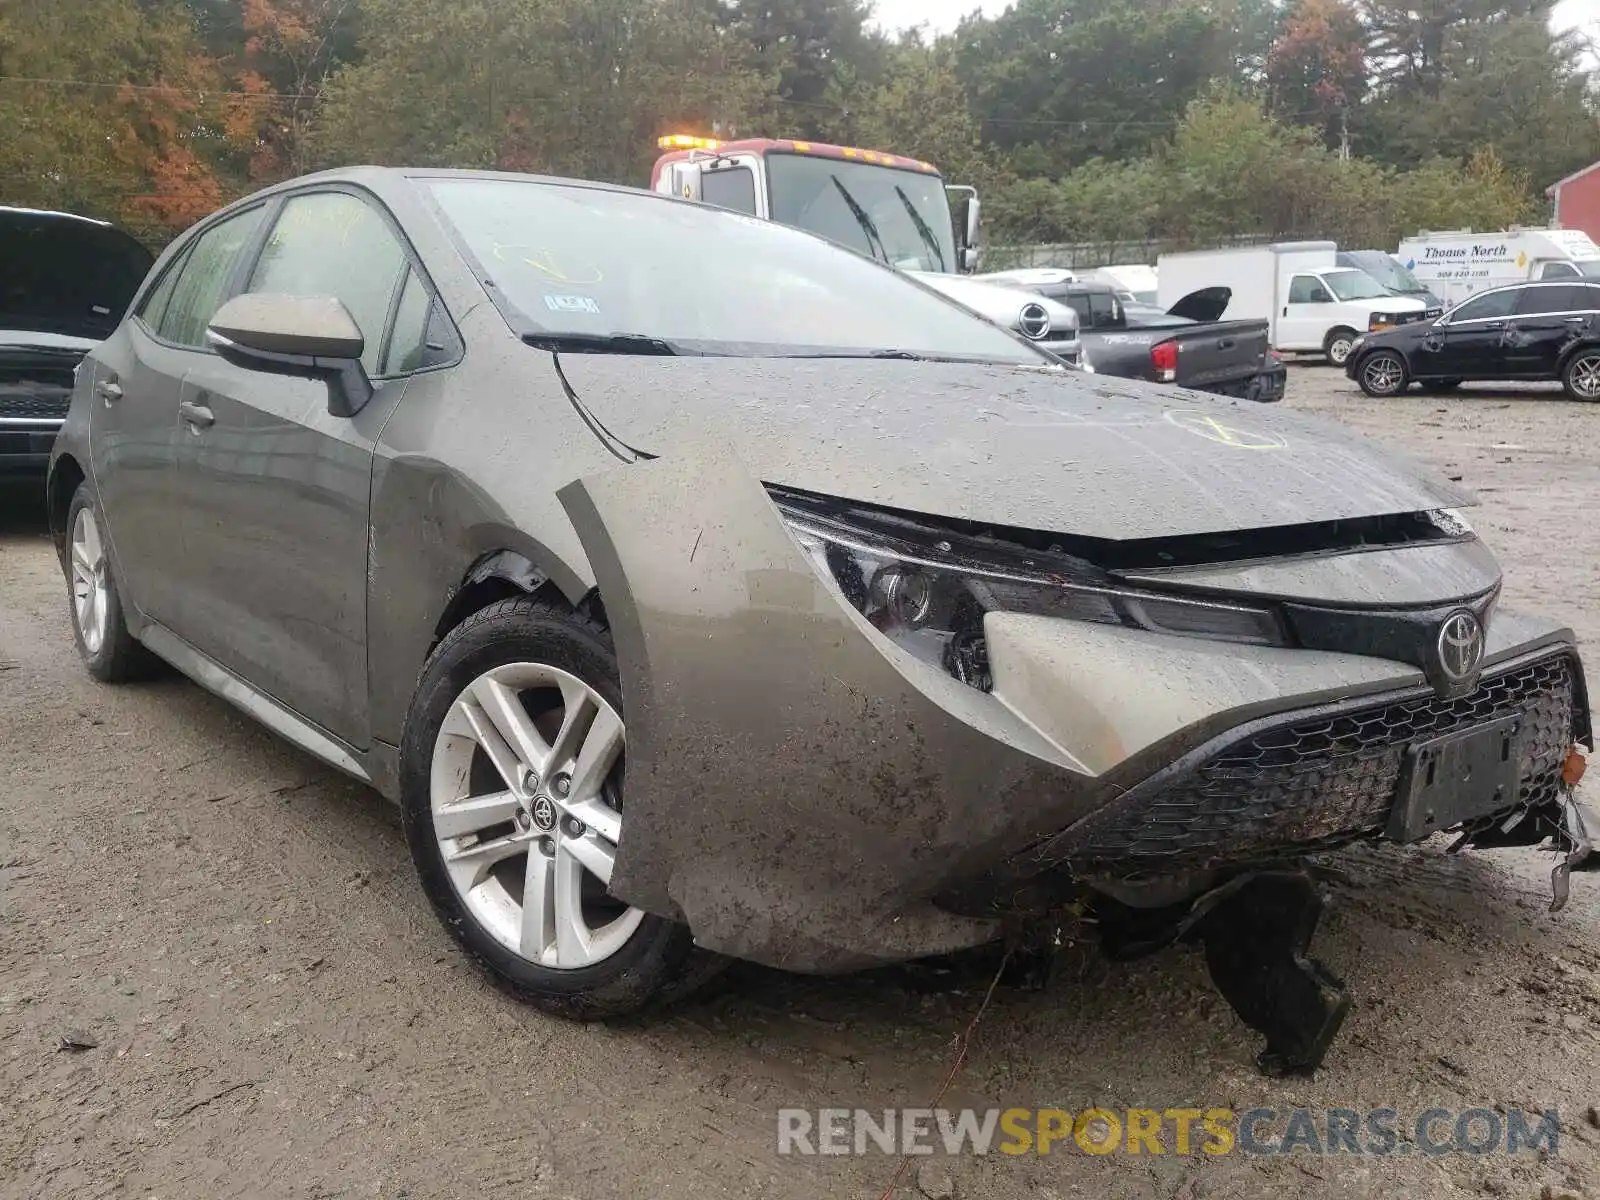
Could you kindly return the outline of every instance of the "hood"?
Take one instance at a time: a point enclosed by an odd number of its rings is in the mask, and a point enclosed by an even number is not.
[[[1231,300],[1232,289],[1218,286],[1201,289],[1185,296],[1167,310],[1168,315],[1199,323],[1220,322]]]
[[[1021,287],[986,283],[964,276],[923,272],[905,272],[909,276],[941,293],[984,318],[1014,331],[1020,331],[1023,311],[1030,307],[1042,308],[1049,319],[1049,329],[1044,340],[1075,335],[1080,324],[1073,309],[1057,301],[1029,292]]]
[[[579,403],[617,439],[652,456],[727,448],[764,482],[866,503],[1002,526],[1116,540],[1235,531],[1464,506],[1471,496],[1339,426],[1193,392],[1055,369],[895,361],[640,357],[568,354],[560,365]]]
[[[0,330],[7,341],[18,340],[19,333],[42,332],[100,341],[114,330],[153,263],[153,256],[132,237],[108,224],[77,215],[0,207]]]

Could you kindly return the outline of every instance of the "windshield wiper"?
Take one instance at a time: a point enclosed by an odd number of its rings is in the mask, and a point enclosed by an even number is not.
[[[531,332],[523,335],[522,340],[529,345],[554,352],[613,354],[651,356],[676,356],[686,353],[666,340],[648,335],[628,333],[596,334],[577,332]]]
[[[924,243],[932,253],[938,264],[938,270],[944,273],[947,269],[945,258],[933,232],[900,185],[895,185],[894,190]]]
[[[890,258],[875,223],[871,217],[850,192],[835,173],[830,178],[846,204],[854,218],[868,240],[873,256],[886,264],[890,264]]]

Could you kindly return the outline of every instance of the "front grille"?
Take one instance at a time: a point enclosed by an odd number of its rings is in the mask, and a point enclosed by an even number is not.
[[[65,419],[70,405],[70,391],[11,391],[0,388],[0,417],[52,419]]]
[[[1087,873],[1135,874],[1152,866],[1199,868],[1291,855],[1350,841],[1383,828],[1397,795],[1407,745],[1519,712],[1525,713],[1521,804],[1532,806],[1550,802],[1558,791],[1561,766],[1574,738],[1576,662],[1564,652],[1483,679],[1473,694],[1454,700],[1424,696],[1308,717],[1262,728],[1136,789],[1056,839],[1056,857]]]

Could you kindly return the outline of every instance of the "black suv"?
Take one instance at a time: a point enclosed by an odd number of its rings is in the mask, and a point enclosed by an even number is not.
[[[1480,292],[1434,321],[1409,324],[1358,338],[1345,364],[1345,372],[1369,397],[1397,396],[1415,381],[1425,391],[1448,391],[1468,380],[1502,380],[1561,381],[1570,399],[1600,401],[1600,283],[1563,281],[1523,283]]]
[[[153,261],[152,254],[130,236],[104,222],[73,214],[0,206],[0,477],[37,474],[42,480],[51,448],[68,410],[76,368],[86,353],[115,329]]]

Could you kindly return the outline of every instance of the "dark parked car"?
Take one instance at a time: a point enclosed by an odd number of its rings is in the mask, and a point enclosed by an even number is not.
[[[0,207],[0,477],[32,474],[42,477],[57,433],[69,407],[75,369],[86,352],[115,328],[154,260],[152,254],[130,236],[104,222],[68,213]]]
[[[1346,364],[1345,371],[1370,397],[1396,396],[1414,382],[1425,391],[1448,391],[1465,381],[1558,380],[1573,400],[1600,401],[1600,284],[1569,282],[1533,282],[1482,291],[1432,322],[1405,325],[1358,339]]]
[[[842,971],[990,943],[1013,921],[1048,930],[1087,905],[1121,952],[1199,935],[1221,988],[1288,1066],[1317,1062],[1349,1003],[1338,983],[1304,957],[1318,905],[1301,856],[1356,839],[1543,837],[1561,820],[1562,766],[1589,726],[1572,633],[1499,607],[1500,568],[1455,510],[1470,499],[1442,479],[1330,425],[1075,371],[900,274],[801,231],[650,193],[507,174],[359,169],[304,178],[249,197],[199,224],[166,250],[117,331],[87,357],[52,464],[48,495],[82,658],[97,679],[127,680],[159,656],[303,748],[397,801],[421,883],[451,937],[517,993],[564,1015],[623,1013],[673,989],[712,951],[804,972]]]

